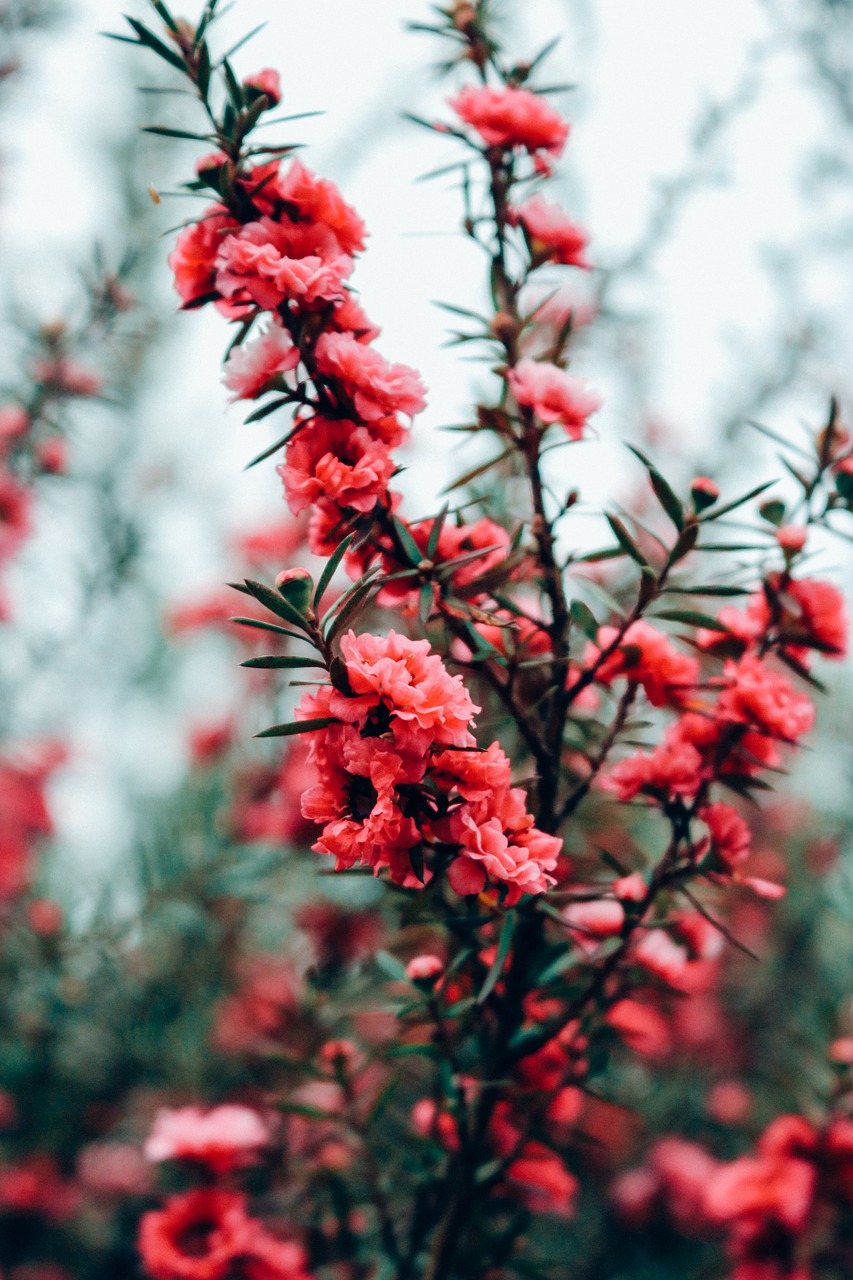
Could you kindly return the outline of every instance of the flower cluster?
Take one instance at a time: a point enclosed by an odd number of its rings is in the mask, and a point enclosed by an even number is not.
[[[524,893],[542,893],[549,885],[562,841],[536,829],[522,789],[511,786],[509,760],[497,743],[479,750],[471,729],[476,708],[459,675],[451,676],[427,640],[413,641],[392,631],[386,636],[346,634],[340,643],[345,676],[302,697],[296,719],[328,722],[310,734],[310,759],[318,769],[320,781],[304,795],[303,814],[324,828],[314,848],[335,858],[338,870],[362,863],[377,872],[386,867],[395,882],[413,887],[431,878],[439,852],[452,859],[447,870],[451,886],[460,894],[478,894],[487,882],[507,886],[510,906]],[[424,861],[426,848],[433,852],[428,866]]]
[[[153,1280],[229,1280],[237,1273],[251,1280],[307,1280],[306,1253],[299,1243],[274,1236],[249,1210],[246,1195],[221,1184],[231,1171],[256,1161],[271,1133],[257,1112],[239,1105],[223,1105],[205,1113],[195,1106],[158,1113],[144,1150],[149,1161],[192,1160],[216,1179],[219,1185],[204,1186],[170,1197],[163,1208],[146,1213],[140,1222],[139,1245],[143,1265]]]

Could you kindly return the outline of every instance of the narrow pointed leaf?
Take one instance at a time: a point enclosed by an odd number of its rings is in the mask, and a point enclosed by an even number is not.
[[[618,517],[605,512],[607,521],[622,548],[635,562],[644,567],[648,567],[648,562],[623,523]]]
[[[320,717],[313,719],[287,723],[274,726],[258,733],[254,737],[261,738],[295,736],[303,733],[316,731],[327,727],[332,724],[337,723],[333,717]]]
[[[488,998],[495,986],[501,974],[509,952],[515,927],[515,915],[509,911],[504,918],[496,954],[477,998],[478,1004],[483,1004]]]
[[[306,630],[306,619],[277,592],[259,583],[246,579],[246,588],[251,595],[276,615],[302,631]]]
[[[308,637],[303,633],[296,632],[269,622],[257,619],[239,616],[231,617],[230,622],[271,633],[285,636],[292,639],[307,641]]]
[[[241,666],[248,668],[261,669],[290,669],[317,668],[326,669],[325,663],[319,660],[301,657],[279,656],[267,656],[248,659],[242,662]]]
[[[667,481],[650,460],[636,447],[628,445],[629,450],[641,461],[647,471],[654,492],[660,504],[680,533],[684,527],[684,512],[682,504]]]
[[[336,571],[353,541],[356,534],[351,533],[343,539],[327,562],[318,580],[313,599],[313,608],[317,608],[333,578]]]

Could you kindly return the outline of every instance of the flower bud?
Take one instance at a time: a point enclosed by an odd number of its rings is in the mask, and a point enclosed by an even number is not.
[[[280,78],[277,70],[265,68],[245,78],[243,84],[244,88],[252,91],[247,95],[250,101],[264,94],[268,99],[271,108],[279,104],[282,96]]]
[[[719,499],[720,493],[718,485],[712,480],[703,476],[695,477],[691,484],[691,495],[696,512],[701,511],[711,506]]]
[[[292,568],[281,571],[275,581],[275,586],[284,599],[303,616],[307,616],[310,610],[310,604],[314,587],[312,576],[308,571],[302,568]]]
[[[440,958],[433,954],[422,954],[412,958],[406,966],[405,975],[411,982],[424,983],[429,986],[433,985],[434,981],[443,971],[444,965]]]
[[[792,555],[802,551],[807,539],[807,528],[803,526],[789,525],[784,525],[776,531],[776,541],[787,555]]]

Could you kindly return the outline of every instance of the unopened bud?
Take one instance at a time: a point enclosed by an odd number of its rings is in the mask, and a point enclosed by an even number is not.
[[[314,587],[312,576],[305,568],[291,568],[280,571],[275,581],[275,586],[284,599],[299,613],[304,616],[308,616]]]
[[[440,958],[433,954],[422,954],[412,958],[406,966],[406,976],[411,982],[424,983],[429,986],[433,986],[434,980],[444,971],[444,965]]]
[[[702,475],[693,479],[691,483],[691,495],[696,511],[701,511],[711,506],[719,499],[720,493],[719,486],[712,480]]]
[[[518,320],[507,312],[499,311],[493,317],[491,323],[492,332],[502,341],[507,344],[513,342],[517,336],[519,328]]]
[[[786,554],[792,555],[802,551],[807,539],[808,531],[805,526],[785,525],[776,531],[776,541]]]
[[[476,25],[477,15],[476,7],[466,0],[459,0],[452,10],[450,15],[454,28],[468,35]]]

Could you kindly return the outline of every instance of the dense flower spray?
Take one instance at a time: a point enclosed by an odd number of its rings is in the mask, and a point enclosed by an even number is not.
[[[254,403],[249,420],[284,419],[257,462],[276,454],[289,510],[307,522],[307,550],[327,560],[317,579],[289,555],[273,586],[246,578],[243,626],[275,647],[243,663],[256,672],[298,672],[304,687],[288,719],[258,736],[298,740],[302,757],[285,756],[305,782],[301,815],[337,876],[373,873],[398,916],[394,941],[375,958],[399,1014],[392,1033],[367,1028],[351,1008],[324,1012],[335,1033],[303,1054],[303,1082],[276,1100],[291,1121],[279,1132],[235,1103],[203,1115],[186,1107],[158,1119],[147,1143],[153,1159],[186,1157],[218,1182],[181,1193],[143,1218],[139,1244],[148,1273],[159,1277],[298,1276],[304,1266],[383,1260],[389,1275],[435,1279],[521,1268],[530,1214],[569,1219],[583,1193],[581,1123],[595,1133],[595,1082],[615,1038],[642,1060],[663,1060],[674,1041],[677,1001],[711,997],[725,944],[737,941],[725,919],[736,885],[766,904],[785,890],[754,858],[747,806],[811,729],[815,711],[807,690],[813,653],[839,659],[848,644],[843,604],[834,586],[801,571],[809,540],[843,508],[847,440],[835,405],[791,503],[764,501],[756,552],[735,574],[714,574],[729,513],[742,516],[766,486],[729,499],[703,477],[683,497],[641,450],[631,448],[656,502],[651,532],[630,513],[604,513],[605,547],[590,549],[570,519],[581,497],[546,457],[555,449],[593,447],[606,399],[576,371],[575,321],[534,301],[541,276],[590,268],[588,234],[542,192],[569,138],[569,124],[536,85],[540,58],[512,65],[499,46],[486,0],[437,9],[432,32],[447,41],[464,79],[438,121],[418,121],[454,146],[466,204],[464,231],[489,256],[489,305],[458,336],[486,360],[495,378],[465,425],[486,453],[439,511],[409,514],[393,485],[399,455],[428,399],[419,372],[386,356],[350,282],[367,229],[337,187],[283,147],[259,144],[254,129],[282,94],[273,70],[238,78],[228,57],[215,64],[207,43],[216,0],[194,30],[157,1],[164,39],[133,22],[134,38],[184,74],[212,125],[189,188],[208,200],[169,258],[184,309],[213,305],[234,329],[223,378],[232,398]],[[285,1160],[306,1162],[332,1194],[339,1229],[321,1234],[296,1193],[271,1231],[227,1181],[277,1143]],[[713,1160],[673,1145],[657,1152],[647,1182],[657,1194],[677,1185],[682,1220],[712,1171],[720,1224],[754,1212],[728,1206]],[[251,986],[222,1019],[232,1045],[280,1042],[299,1005],[291,987],[266,1001]],[[377,1135],[378,1119],[398,1089],[415,1173],[389,1196],[396,1155]],[[791,1230],[812,1205],[812,1172],[802,1182],[778,1221]],[[364,1215],[365,1244],[352,1239],[353,1205]],[[333,968],[327,927],[314,942]],[[746,598],[709,613],[714,596]],[[269,806],[259,805],[252,819],[269,824]],[[222,624],[219,599],[208,617]]]

